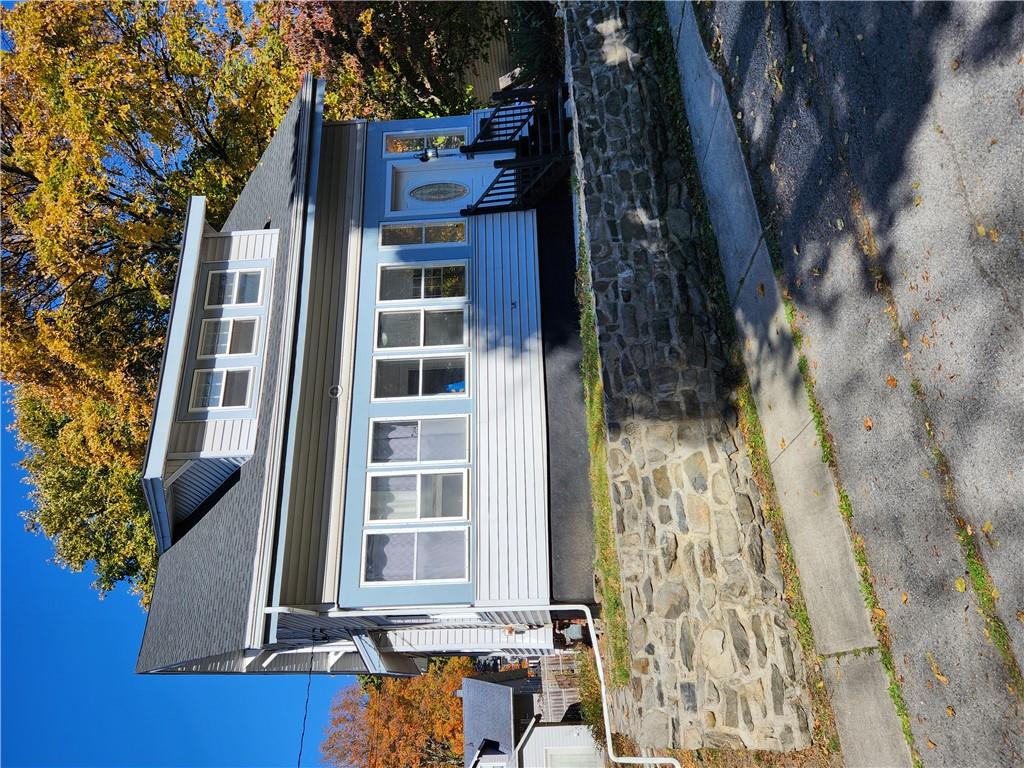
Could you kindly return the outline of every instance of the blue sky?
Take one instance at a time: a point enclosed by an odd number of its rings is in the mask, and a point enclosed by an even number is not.
[[[307,679],[302,675],[256,676],[137,676],[133,670],[146,617],[135,597],[121,589],[100,601],[91,586],[91,574],[69,572],[47,563],[53,552],[48,540],[25,532],[19,513],[29,506],[15,439],[6,427],[11,422],[7,401],[8,387],[4,385],[0,490],[2,494],[2,684],[2,765],[8,768],[19,766],[179,766],[191,768],[225,766],[296,766]],[[351,681],[348,677],[313,676],[302,765],[319,765],[319,749],[332,695]]]

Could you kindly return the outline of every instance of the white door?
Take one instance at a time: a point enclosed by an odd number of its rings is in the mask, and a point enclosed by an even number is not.
[[[479,197],[497,173],[491,161],[473,161],[457,158],[440,158],[423,162],[417,159],[403,159],[389,163],[388,216],[452,214],[476,202]]]

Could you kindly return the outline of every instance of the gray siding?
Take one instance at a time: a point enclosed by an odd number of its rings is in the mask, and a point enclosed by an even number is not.
[[[474,228],[476,267],[474,271],[476,376],[478,399],[477,409],[476,558],[477,565],[476,604],[481,606],[509,603],[548,603],[550,595],[547,505],[547,444],[535,213],[530,211],[480,216]]]
[[[320,605],[323,596],[331,516],[339,420],[347,416],[349,366],[343,351],[346,335],[355,332],[343,322],[350,261],[359,257],[349,251],[351,244],[360,242],[349,235],[359,228],[362,204],[362,181],[364,157],[365,123],[326,124],[323,128],[316,214],[305,355],[302,372],[296,449],[290,493],[292,497],[285,535],[280,605]],[[331,395],[333,387],[341,387],[341,397]]]
[[[504,35],[491,41],[488,51],[488,61],[478,60],[467,72],[465,77],[466,83],[473,86],[473,96],[480,102],[486,104],[490,100],[492,93],[501,89],[500,78],[510,73],[515,66],[508,42],[508,37]]]

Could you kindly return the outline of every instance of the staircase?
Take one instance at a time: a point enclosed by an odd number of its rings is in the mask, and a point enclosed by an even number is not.
[[[497,92],[491,97],[495,107],[490,116],[482,122],[480,130],[473,142],[460,148],[460,152],[470,157],[485,152],[515,152],[514,158],[495,161],[494,166],[500,170],[498,174],[476,202],[461,211],[461,215],[469,216],[531,209],[567,171],[569,166],[569,136],[570,124],[564,113],[566,90],[564,84],[550,88],[527,88]]]

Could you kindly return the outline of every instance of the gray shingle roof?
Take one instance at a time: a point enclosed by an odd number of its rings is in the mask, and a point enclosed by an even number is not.
[[[288,111],[224,224],[225,231],[263,228],[267,221],[280,231],[271,302],[269,331],[254,455],[241,469],[238,481],[194,527],[160,557],[154,595],[136,668],[136,672],[147,672],[245,648],[247,621],[257,546],[260,511],[269,488],[276,488],[265,469],[270,452],[281,450],[279,435],[271,446],[275,401],[282,376],[290,376],[290,366],[278,355],[284,329],[291,329],[295,318],[287,317],[289,273],[296,266],[289,263],[289,254],[299,255],[293,241],[303,236],[292,224],[303,219],[293,215],[296,206],[304,205],[304,178],[309,159],[308,111],[315,110],[315,87],[308,80]]]
[[[464,761],[467,768],[471,765],[479,749],[483,746],[485,754],[497,754],[510,755],[514,748],[513,689],[504,685],[471,678],[464,678],[461,691],[463,710],[464,732]]]

